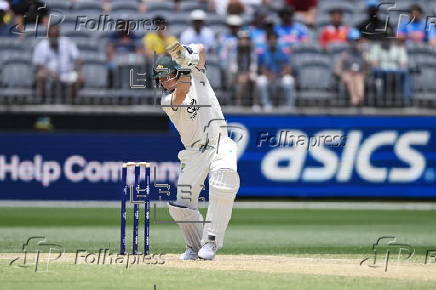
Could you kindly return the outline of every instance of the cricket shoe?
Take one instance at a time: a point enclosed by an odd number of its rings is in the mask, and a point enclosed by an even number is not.
[[[182,260],[194,260],[198,259],[198,255],[196,251],[189,247],[187,247],[185,252],[180,255],[179,259]]]
[[[216,244],[214,241],[210,241],[206,243],[205,243],[199,251],[198,253],[198,257],[201,259],[208,260],[213,260],[215,256],[217,249]]]

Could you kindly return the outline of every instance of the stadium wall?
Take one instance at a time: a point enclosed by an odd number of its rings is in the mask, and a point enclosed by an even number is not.
[[[228,115],[228,123],[232,138],[238,143],[239,157],[239,171],[241,178],[240,197],[340,198],[436,199],[436,117],[348,116],[273,116]],[[37,132],[0,132],[0,199],[77,200],[115,200],[119,198],[120,192],[118,169],[122,161],[152,161],[156,169],[156,179],[152,171],[152,179],[161,184],[166,183],[170,185],[170,196],[163,194],[154,194],[153,199],[171,199],[175,197],[175,189],[179,168],[177,154],[182,148],[176,130],[170,127],[163,133],[151,133]],[[207,188],[201,195],[207,195]]]

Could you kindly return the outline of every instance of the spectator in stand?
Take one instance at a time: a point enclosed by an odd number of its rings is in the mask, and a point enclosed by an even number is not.
[[[48,30],[48,37],[41,40],[35,47],[33,54],[33,63],[36,67],[36,81],[37,95],[39,98],[43,98],[47,95],[46,88],[47,83],[52,84],[60,84],[62,88],[71,88],[71,97],[75,97],[78,89],[82,82],[82,79],[80,75],[80,69],[79,52],[75,44],[68,38],[64,37],[60,37],[60,31],[58,25],[51,25]],[[51,91],[51,86],[49,88]]]
[[[252,24],[249,28],[249,30],[250,38],[254,46],[255,52],[257,55],[261,54],[265,51],[267,44],[266,40],[266,36],[268,28],[268,24],[266,20],[267,19],[267,15],[265,11],[260,10],[256,10],[254,14],[254,16]],[[271,25],[270,30],[273,29]]]
[[[269,90],[282,89],[285,100],[285,105],[290,108],[294,108],[295,98],[295,81],[291,74],[292,74],[290,57],[283,52],[278,41],[278,36],[275,32],[267,34],[267,41],[268,45],[266,51],[258,57],[259,75],[256,80],[256,85],[259,95],[261,104],[265,110],[270,111],[272,108],[272,104],[268,92]],[[278,95],[274,91],[273,96]]]
[[[168,27],[167,22],[165,18],[161,16],[156,16],[153,20],[153,24],[158,28],[156,32],[150,32],[143,38],[143,42],[145,50],[146,56],[149,58],[153,57],[155,52],[158,56],[166,53],[166,47],[177,40],[174,36],[168,34]]]
[[[283,49],[286,54],[290,55],[293,45],[299,43],[308,41],[308,31],[306,26],[294,21],[294,12],[293,8],[289,7],[284,7],[279,11],[279,15],[281,19],[281,25],[275,26],[275,31],[279,38],[279,42]]]
[[[267,1],[267,5],[271,0],[209,0],[210,5],[215,10],[217,14],[223,15],[234,14],[242,15],[243,14],[251,14],[252,8],[263,6],[261,5]]]
[[[427,30],[427,20],[423,16],[423,10],[421,6],[417,4],[413,4],[410,9],[410,21],[408,20],[401,23],[399,28],[397,32],[397,36],[400,40],[408,42],[421,43],[427,42],[434,43],[436,42],[436,36],[433,32],[433,30]],[[434,25],[430,28],[434,29]]]
[[[118,80],[114,78],[116,70],[125,65],[132,64],[139,58],[135,57],[141,55],[143,51],[141,45],[140,40],[133,31],[128,31],[128,26],[126,22],[121,22],[117,26],[118,30],[113,32],[109,37],[106,47],[109,85],[112,88],[116,83],[115,88],[122,84],[118,84]]]
[[[351,27],[343,25],[343,13],[341,9],[330,9],[330,18],[331,24],[323,28],[320,34],[319,41],[322,48],[327,49],[331,43],[344,43],[348,41],[348,37]]]
[[[249,105],[249,104],[253,105],[254,103],[252,97],[253,82],[256,76],[257,67],[257,63],[256,56],[252,47],[252,43],[249,36],[249,33],[245,31],[240,31],[238,34],[237,61],[237,71],[238,73],[235,80],[236,84],[236,104]]]
[[[434,47],[436,47],[436,26],[434,26],[428,30],[428,32],[429,44]]]
[[[219,54],[220,62],[222,70],[226,73],[226,78],[228,82],[228,87],[230,87],[233,82],[234,77],[237,73],[237,55],[238,37],[238,33],[240,30],[242,24],[242,20],[240,16],[236,15],[229,15],[226,21],[228,29],[228,33],[222,37],[220,43],[222,44],[220,48]]]
[[[117,25],[117,27],[123,28],[115,31],[111,34],[106,48],[108,61],[113,61],[114,56],[118,55],[135,54],[133,53],[140,54],[141,52],[141,47],[138,38],[134,32],[128,30],[128,25],[122,24],[124,25]]]
[[[380,4],[379,0],[366,0],[367,16],[369,17],[363,21],[355,27],[360,31],[362,40],[367,41],[379,41],[387,37],[395,37],[394,32],[392,27],[388,22],[388,25],[386,19],[382,20],[378,14],[378,8]]]
[[[227,14],[230,15],[235,14],[239,15],[243,15],[246,9],[245,8],[244,4],[239,0],[230,0],[228,1],[227,10]]]
[[[248,33],[240,30],[242,23],[242,18],[237,15],[231,15],[227,17],[227,24],[229,28],[229,33],[221,40],[222,46],[219,54],[221,67],[225,73],[226,79],[226,87],[231,89],[234,85],[234,99],[236,105],[240,105],[251,96],[250,89],[252,81],[252,75],[255,71],[255,59],[253,50],[251,49],[251,45]]]
[[[206,49],[210,51],[215,49],[215,39],[214,34],[212,30],[204,26],[204,22],[206,17],[206,13],[202,10],[195,10],[191,12],[192,27],[183,32],[180,37],[181,43],[186,44],[195,43],[199,43],[203,44]]]
[[[298,16],[304,19],[306,24],[311,27],[314,27],[316,22],[316,9],[318,2],[317,0],[284,0],[284,4],[285,4],[294,9],[295,9],[297,16]]]
[[[9,3],[5,1],[0,1],[0,37],[16,36],[13,34],[11,30],[13,26],[12,23],[12,12],[11,14]]]
[[[112,0],[101,0],[101,5],[103,13],[109,14],[110,12],[111,14],[112,6]],[[138,6],[139,11],[142,11],[140,10],[144,8],[142,6],[141,8],[141,3],[139,7]]]
[[[20,30],[24,30],[28,26],[30,26],[30,29],[34,29],[34,25],[41,24],[47,25],[49,20],[49,12],[44,3],[38,0],[14,0],[12,5],[12,9],[15,15],[15,20]]]
[[[360,32],[356,29],[351,29],[348,34],[347,37],[350,43],[350,48],[341,54],[336,65],[336,73],[342,83],[344,84],[351,99],[351,104],[355,106],[362,105],[364,100],[364,89],[365,77],[368,71],[369,65],[359,44]]]
[[[183,1],[179,0],[174,0],[174,7],[175,11],[180,12],[181,10],[181,2]]]
[[[403,93],[403,97],[406,102],[409,102],[412,93],[410,76],[408,68],[408,57],[407,52],[404,46],[397,43],[397,39],[385,38],[380,43],[373,44],[369,52],[369,60],[373,68],[373,72],[376,80],[376,87],[377,97],[381,98],[386,95],[386,88],[392,84],[387,80],[395,79],[395,85],[399,87],[401,83]]]

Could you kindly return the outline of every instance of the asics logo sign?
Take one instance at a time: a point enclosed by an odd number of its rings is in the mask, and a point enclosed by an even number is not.
[[[426,160],[421,147],[428,144],[431,136],[429,131],[421,130],[416,130],[399,133],[395,130],[385,130],[364,136],[361,130],[352,130],[347,133],[340,130],[322,130],[315,135],[346,135],[346,141],[343,147],[332,148],[325,144],[318,146],[311,147],[295,145],[291,147],[273,149],[266,154],[261,163],[261,170],[263,175],[270,180],[286,182],[296,182],[300,181],[311,182],[335,181],[339,183],[346,183],[356,176],[362,180],[372,183],[404,183],[413,182],[420,178],[426,168]],[[373,154],[382,147],[390,149],[395,157],[392,161],[374,164]],[[290,130],[297,136],[305,133],[299,130]],[[308,164],[309,157],[321,165]]]

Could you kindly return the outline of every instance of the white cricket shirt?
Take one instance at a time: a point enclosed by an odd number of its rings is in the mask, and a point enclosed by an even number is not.
[[[221,108],[214,92],[209,82],[205,73],[201,70],[194,68],[191,73],[191,86],[182,105],[211,105],[208,107],[197,107],[193,106],[181,107],[162,107],[179,132],[183,145],[187,148],[193,147],[197,149],[200,145],[207,144],[213,146],[217,144],[220,138],[227,137],[227,124],[224,118]],[[161,102],[162,105],[171,105],[172,93],[162,97]]]

